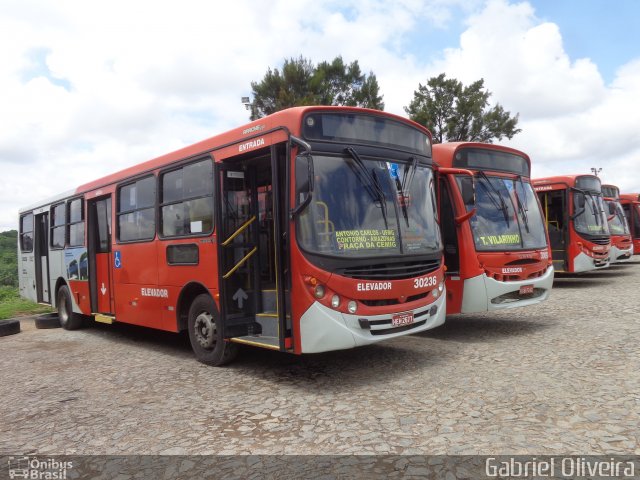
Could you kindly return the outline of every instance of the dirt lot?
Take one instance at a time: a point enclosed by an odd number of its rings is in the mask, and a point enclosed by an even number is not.
[[[122,325],[96,326],[72,332],[60,329],[36,330],[32,320],[22,320],[22,333],[0,338],[0,452],[19,454],[496,454],[640,454],[638,419],[640,402],[640,260],[591,274],[557,279],[550,300],[538,306],[482,315],[450,317],[442,328],[365,348],[301,357],[248,348],[229,367],[213,368],[195,362],[186,337]]]

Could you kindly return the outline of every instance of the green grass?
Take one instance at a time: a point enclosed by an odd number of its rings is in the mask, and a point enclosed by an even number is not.
[[[0,286],[0,321],[11,318],[24,315],[43,313],[51,312],[54,310],[49,307],[35,303],[20,297],[16,287]]]

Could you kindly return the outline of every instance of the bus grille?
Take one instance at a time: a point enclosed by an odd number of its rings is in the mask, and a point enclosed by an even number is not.
[[[440,265],[440,259],[434,260],[427,260],[416,262],[382,264],[366,265],[341,269],[335,272],[341,275],[355,279],[370,280],[392,280],[412,278],[427,274],[438,269]]]
[[[594,237],[589,237],[589,241],[599,245],[608,245],[610,242],[610,237],[608,236],[592,236]]]

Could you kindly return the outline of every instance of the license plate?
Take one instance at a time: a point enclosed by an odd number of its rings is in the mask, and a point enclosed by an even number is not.
[[[532,285],[525,285],[520,287],[519,292],[520,295],[531,294],[534,292],[534,286]]]
[[[392,326],[399,326],[408,325],[414,323],[414,316],[413,312],[404,312],[402,313],[394,314],[392,317]]]

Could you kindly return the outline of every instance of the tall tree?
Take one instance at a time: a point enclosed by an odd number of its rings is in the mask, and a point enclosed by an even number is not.
[[[522,130],[517,127],[519,113],[512,117],[499,103],[489,108],[489,99],[492,94],[484,88],[484,80],[481,79],[465,87],[461,82],[455,79],[447,79],[443,72],[439,76],[428,79],[427,86],[420,84],[418,90],[414,92],[414,97],[409,106],[404,109],[411,119],[427,127],[432,133],[435,144],[447,141],[473,141],[490,143],[494,140],[500,140],[504,137],[510,139]]]
[[[309,60],[302,57],[285,59],[282,70],[269,68],[261,82],[251,82],[253,101],[251,105],[251,121],[288,107],[304,105],[341,105],[367,107],[382,110],[384,106],[376,77],[371,71],[368,75],[362,74],[357,60],[346,65],[340,55],[331,62],[321,62],[316,66]]]

